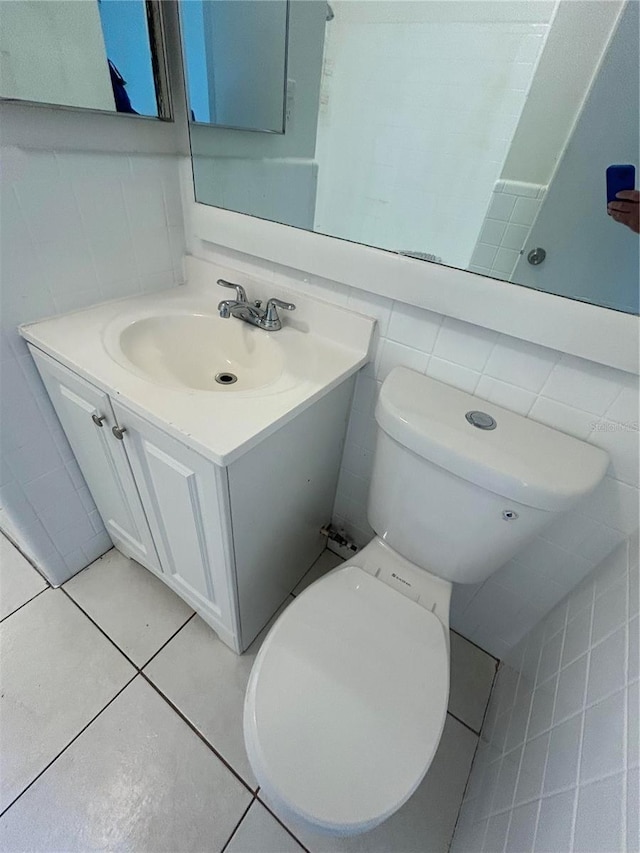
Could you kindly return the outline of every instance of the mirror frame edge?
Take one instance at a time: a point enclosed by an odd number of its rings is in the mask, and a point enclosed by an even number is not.
[[[480,326],[542,346],[634,374],[640,374],[638,343],[640,339],[640,317],[450,267],[416,260],[383,250],[303,230],[195,202],[192,182],[184,221],[196,239],[337,282],[358,289]],[[393,292],[389,292],[388,281],[393,279]]]

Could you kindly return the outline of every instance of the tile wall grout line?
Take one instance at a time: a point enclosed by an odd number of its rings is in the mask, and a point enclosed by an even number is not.
[[[524,735],[524,739],[522,747],[510,810],[505,845],[509,834],[515,809],[519,807],[515,805],[516,793],[520,778],[524,761],[525,748],[527,743],[527,736],[531,719],[535,689],[535,682],[534,682]],[[563,632],[558,659],[558,669],[555,675],[554,699],[551,716],[551,731],[553,730],[556,705],[560,682],[561,663],[564,651],[569,608],[565,604],[565,609],[562,626],[557,633]],[[548,760],[551,735],[550,733],[545,758],[545,764],[543,772],[540,795],[537,799],[537,805],[533,835],[534,842],[537,835],[539,818],[542,800],[544,781]],[[546,636],[543,637],[536,669],[536,677],[541,662],[546,641]],[[555,633],[548,641],[556,637]]]
[[[225,853],[234,836],[235,836],[240,826],[243,822],[249,811],[253,805],[256,799],[256,794],[254,793],[252,798],[235,826],[227,840],[224,844],[219,853]]]
[[[47,585],[46,587],[41,590],[26,601],[24,602],[8,614],[0,619],[0,624],[12,616],[27,605],[35,600],[39,596],[43,593],[53,588]]]
[[[90,726],[123,692],[141,673],[135,672],[132,676],[114,695],[77,733],[33,779],[28,784],[14,800],[0,812],[1,818],[33,785],[57,760]]]
[[[187,716],[180,709],[151,679],[145,672],[140,671],[139,674],[158,694],[172,709],[203,743],[223,764],[236,778],[250,794],[255,795],[256,791],[248,784],[229,762],[225,759],[205,736]]]

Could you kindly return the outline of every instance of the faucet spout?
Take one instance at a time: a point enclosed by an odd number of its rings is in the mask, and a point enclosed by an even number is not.
[[[235,300],[222,300],[218,306],[219,316],[224,319],[227,319],[231,317],[232,308],[236,307],[239,303]]]

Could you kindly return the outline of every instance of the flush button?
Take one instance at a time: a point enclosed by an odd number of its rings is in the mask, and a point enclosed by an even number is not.
[[[465,416],[466,420],[474,427],[484,430],[492,430],[496,428],[497,424],[496,420],[491,416],[485,412],[474,410],[466,413]]]

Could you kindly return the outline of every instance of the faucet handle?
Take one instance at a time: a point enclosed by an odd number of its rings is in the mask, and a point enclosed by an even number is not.
[[[292,303],[288,303],[276,298],[270,298],[267,302],[262,319],[260,324],[262,328],[268,331],[275,331],[281,329],[281,321],[278,312],[278,308],[289,310],[295,310],[296,306]]]
[[[281,308],[287,310],[295,310],[296,308],[295,304],[285,302],[277,298],[271,298],[267,301],[265,310],[267,319],[273,319],[277,318],[277,308]]]
[[[244,286],[230,282],[223,279],[218,279],[217,284],[224,287],[231,288],[236,290],[236,298],[238,302],[247,302],[247,295]]]

